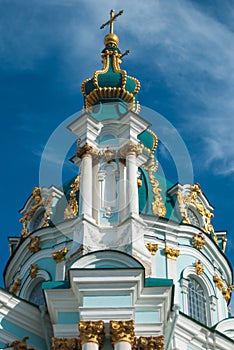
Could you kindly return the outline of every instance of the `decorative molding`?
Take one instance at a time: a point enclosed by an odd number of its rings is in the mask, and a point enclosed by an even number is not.
[[[38,272],[38,264],[31,264],[30,271],[30,276],[32,279],[36,277]]]
[[[34,348],[28,348],[27,346],[27,342],[26,342],[29,338],[30,337],[26,336],[21,340],[19,340],[13,341],[13,342],[9,344],[9,347],[13,348],[13,350],[34,350]]]
[[[201,232],[199,233],[194,235],[192,243],[194,247],[200,250],[201,249],[202,249],[206,242],[206,240],[203,234]]]
[[[180,254],[180,250],[177,250],[173,248],[171,248],[167,246],[165,246],[164,250],[165,256],[166,254],[167,259],[176,260],[177,258]]]
[[[195,263],[196,274],[197,273],[199,275],[203,274],[204,268],[204,267],[200,260],[197,260]]]
[[[64,212],[64,219],[70,219],[75,217],[75,216],[78,212],[79,208],[78,203],[76,197],[78,190],[79,192],[80,184],[80,175],[78,175],[70,186],[72,189],[70,192],[70,198],[67,206]]]
[[[99,348],[102,348],[104,341],[105,336],[104,331],[104,323],[102,320],[96,321],[85,321],[81,320],[78,325],[80,334],[79,338],[81,345],[85,344],[86,343],[91,342],[95,343],[99,345]]]
[[[15,282],[13,284],[10,290],[11,293],[16,294],[17,294],[17,293],[19,290],[21,286],[21,279],[17,278]]]
[[[55,263],[59,263],[65,260],[65,257],[68,251],[68,250],[65,246],[64,248],[56,252],[52,253],[52,258],[57,262]]]
[[[55,350],[60,350],[58,349],[65,350],[75,350],[77,349],[78,341],[76,338],[57,338],[53,337],[52,340],[52,349]]]
[[[139,342],[140,350],[164,350],[164,336],[162,335],[160,336],[140,337],[139,340]]]
[[[29,245],[28,243],[28,248],[32,253],[36,253],[37,252],[41,249],[40,245],[39,236],[34,236],[36,237],[29,237],[30,241]]]
[[[145,243],[146,248],[148,249],[151,255],[155,255],[158,249],[158,244],[150,243],[152,242],[149,242]]]
[[[158,166],[158,161],[155,160],[154,155],[152,152],[149,159],[143,166],[143,167],[148,173],[149,178],[152,186],[152,191],[154,195],[154,202],[152,202],[152,212],[157,215],[163,217],[166,215],[166,208],[163,202],[160,192],[161,192],[161,187],[160,189],[159,183],[156,179],[153,173],[157,172]]]
[[[134,347],[134,350],[137,346],[137,338],[135,337],[135,333],[134,329],[135,325],[134,324],[134,320],[125,321],[117,321],[111,320],[110,323],[110,334],[111,342],[113,346],[118,343],[124,341],[130,343],[133,349]]]

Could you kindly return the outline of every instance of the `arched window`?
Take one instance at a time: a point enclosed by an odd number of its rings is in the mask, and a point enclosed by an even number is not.
[[[42,283],[45,281],[40,281],[33,289],[30,295],[29,300],[30,302],[39,306],[44,305],[45,303],[44,295],[43,292],[42,287]]]
[[[207,318],[206,303],[206,299],[205,295],[204,290],[200,284],[196,279],[190,277],[189,279],[188,288],[188,315],[198,321],[204,324],[207,324]]]

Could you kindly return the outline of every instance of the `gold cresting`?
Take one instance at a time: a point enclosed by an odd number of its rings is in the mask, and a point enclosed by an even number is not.
[[[142,337],[139,338],[139,346],[140,350],[164,350],[164,336],[162,335],[158,336]]]
[[[171,248],[167,246],[165,246],[164,250],[165,256],[166,254],[167,259],[176,260],[177,258],[180,254],[180,250],[177,250],[173,248]]]
[[[129,320],[117,321],[111,320],[110,323],[110,334],[111,342],[113,346],[118,343],[122,341],[123,341],[127,342],[131,344],[132,348],[136,348],[137,346],[137,338],[135,337],[135,333],[134,329],[135,325],[134,324],[134,320]]]
[[[206,242],[206,240],[203,234],[201,232],[199,233],[194,235],[192,243],[194,247],[200,250],[201,249],[202,249]]]
[[[78,345],[78,340],[75,338],[57,338],[53,337],[52,340],[52,349],[54,350],[58,350],[62,349],[63,350],[75,350],[79,348]]]
[[[47,198],[43,198],[41,195],[41,188],[35,186],[32,190],[32,194],[33,202],[34,202],[30,207],[29,209],[19,221],[21,222],[23,227],[21,231],[21,236],[22,238],[26,238],[29,234],[28,227],[27,229],[27,224],[32,218],[34,214],[39,207],[45,207],[46,209],[44,213],[44,220],[41,226],[42,227],[50,226],[49,225],[49,221],[51,213],[52,213],[53,195],[52,195]]]
[[[64,212],[64,219],[70,219],[75,217],[78,212],[79,208],[77,199],[76,198],[77,192],[79,191],[80,185],[80,175],[78,175],[70,186],[72,189],[70,192],[70,198],[68,202],[68,206],[66,208]]]
[[[148,249],[151,255],[155,255],[158,249],[158,244],[150,243],[152,242],[149,242],[145,243],[146,248]]]
[[[68,251],[68,250],[65,246],[63,249],[59,250],[56,252],[52,253],[52,258],[57,262],[55,263],[59,263],[65,260],[65,257]]]
[[[78,325],[80,336],[79,334],[79,339],[81,346],[85,344],[86,343],[91,342],[95,343],[99,345],[99,348],[102,348],[104,341],[105,336],[104,329],[104,323],[102,320],[96,321],[85,321],[81,320]]]
[[[214,215],[210,210],[206,209],[205,208],[200,198],[199,199],[199,195],[203,194],[199,184],[195,183],[194,185],[190,185],[191,192],[188,194],[183,194],[182,191],[178,191],[177,194],[179,205],[180,212],[183,217],[183,222],[186,223],[191,224],[191,222],[188,216],[188,210],[190,205],[194,205],[200,215],[204,217],[204,222],[205,220],[204,226],[201,228],[208,234],[212,233],[214,237],[214,241],[218,244],[217,239],[217,237],[215,233],[213,225],[211,224],[211,220],[214,216]]]

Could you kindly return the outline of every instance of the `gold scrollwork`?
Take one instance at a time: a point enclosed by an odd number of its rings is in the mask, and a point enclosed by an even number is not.
[[[177,258],[180,254],[180,250],[177,250],[173,248],[171,248],[167,246],[165,246],[164,250],[165,256],[166,254],[167,259],[176,260]]]
[[[190,185],[191,191],[189,194],[183,194],[182,191],[178,191],[177,194],[179,205],[180,212],[183,217],[183,222],[186,223],[191,224],[191,222],[188,216],[188,209],[190,204],[194,205],[199,213],[199,214],[203,216],[205,221],[203,228],[204,231],[208,234],[212,233],[214,237],[214,240],[217,244],[217,237],[215,233],[213,225],[211,224],[211,220],[214,216],[214,214],[209,210],[204,208],[204,206],[199,197],[200,194],[202,194],[202,191],[199,184],[195,183],[194,185]]]
[[[117,321],[111,320],[110,323],[110,332],[111,342],[113,346],[117,343],[123,341],[125,341],[131,344],[132,348],[135,348],[137,343],[137,338],[135,337],[134,324],[134,320],[130,320],[126,321],[125,320],[121,321]]]
[[[57,262],[55,263],[59,263],[65,260],[65,257],[68,251],[68,250],[65,246],[64,248],[56,252],[52,253],[52,258]]]
[[[98,344],[100,349],[103,345],[105,336],[104,331],[104,323],[102,320],[96,321],[85,321],[81,320],[78,325],[80,334],[79,338],[80,340],[81,345],[82,345],[88,342],[92,342]]]
[[[206,242],[206,240],[203,234],[201,232],[199,233],[194,235],[192,243],[194,247],[200,250],[201,249],[202,249]]]
[[[70,219],[75,217],[75,216],[78,212],[79,208],[78,203],[76,197],[78,190],[79,192],[80,184],[80,175],[78,175],[70,186],[72,189],[70,193],[70,198],[67,206],[64,212],[64,219]]]
[[[152,191],[154,194],[154,201],[152,204],[152,212],[157,215],[163,217],[165,216],[166,212],[166,208],[163,202],[160,192],[161,192],[161,187],[160,189],[159,183],[156,179],[153,173],[157,171],[158,166],[158,162],[156,161],[155,161],[153,153],[150,155],[150,159],[147,162],[143,167],[148,173],[151,185],[152,185]]]
[[[197,273],[199,275],[203,274],[204,268],[204,267],[200,260],[197,260],[195,263],[196,274]]]
[[[28,245],[28,249],[33,253],[35,253],[41,249],[40,246],[39,236],[34,236],[36,237],[30,237],[30,243]]]
[[[149,242],[145,243],[146,248],[148,249],[151,255],[155,255],[158,249],[158,244],[150,243],[152,242]]]
[[[21,279],[17,278],[15,282],[13,284],[10,291],[12,292],[10,293],[17,294],[18,290],[19,291],[21,284]]]
[[[53,337],[52,340],[52,349],[55,350],[76,350],[78,345],[78,340],[75,338],[57,338]]]
[[[162,335],[160,336],[140,337],[139,340],[140,350],[164,350],[164,336]]]
[[[30,276],[32,279],[36,277],[38,272],[38,264],[31,264],[30,271]]]

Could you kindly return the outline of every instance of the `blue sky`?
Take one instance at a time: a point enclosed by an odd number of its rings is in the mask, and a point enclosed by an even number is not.
[[[227,253],[233,266],[234,228],[233,204],[234,190],[234,50],[234,2],[227,0],[186,1],[182,0],[113,1],[75,0],[0,0],[0,52],[1,162],[1,199],[2,229],[1,266],[5,265],[8,255],[7,237],[19,235],[21,226],[18,222],[20,216],[18,212],[30,194],[32,187],[39,185],[39,168],[41,155],[49,137],[58,126],[71,115],[81,110],[83,101],[80,89],[81,82],[92,75],[93,71],[101,67],[100,53],[103,48],[103,37],[107,32],[99,30],[100,25],[107,20],[111,8],[118,10],[124,8],[125,14],[114,24],[120,39],[119,46],[123,52],[127,49],[131,50],[130,55],[124,58],[122,68],[127,70],[129,74],[138,78],[141,82],[140,103],[160,113],[170,122],[181,135],[192,159],[194,170],[194,182],[199,182],[204,192],[215,209],[214,226],[216,230],[228,230],[228,246]],[[175,169],[170,171],[171,151],[162,146],[157,150],[166,175],[173,182],[177,181]],[[68,161],[64,164],[68,174],[74,174],[74,169]],[[54,166],[60,161],[55,152],[50,156]],[[157,124],[152,117],[153,128],[157,134]]]

